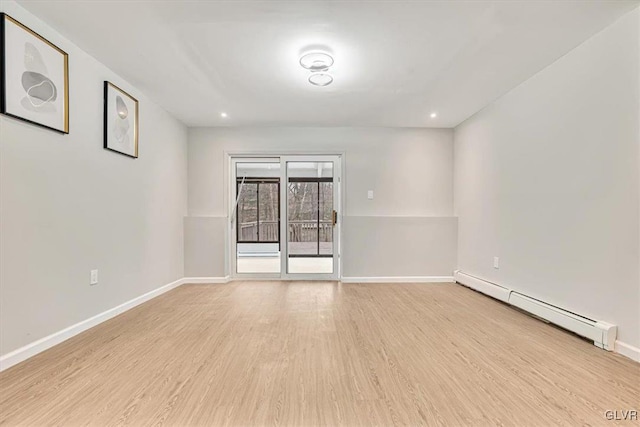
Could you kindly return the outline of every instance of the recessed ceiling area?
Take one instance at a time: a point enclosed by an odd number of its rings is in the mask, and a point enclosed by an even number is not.
[[[18,2],[121,76],[188,126],[343,126],[454,127],[638,5],[636,1],[529,1],[473,2],[439,1],[435,2],[397,1],[370,2],[246,1],[126,1],[44,1],[23,0]],[[300,58],[306,51],[320,48],[336,61],[331,67],[332,83],[326,87],[309,84],[309,71],[299,65]]]

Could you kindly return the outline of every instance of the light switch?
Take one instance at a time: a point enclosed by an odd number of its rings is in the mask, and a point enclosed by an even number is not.
[[[499,257],[494,257],[493,264],[493,265],[495,269],[499,269]]]
[[[374,191],[372,190],[368,190],[367,196],[369,200],[372,200],[374,197]]]
[[[91,270],[90,275],[90,285],[96,285],[98,282],[98,270]]]

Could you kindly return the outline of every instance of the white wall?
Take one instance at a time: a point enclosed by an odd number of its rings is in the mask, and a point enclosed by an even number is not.
[[[464,272],[508,287],[580,314],[619,325],[619,340],[640,348],[639,216],[639,45],[639,13],[637,8],[483,110],[455,129],[455,210],[459,218],[458,266]],[[500,269],[493,269],[493,256],[500,256]]]
[[[423,276],[450,277],[455,268],[456,252],[457,221],[456,217],[430,217],[348,216],[343,219],[344,236],[343,261],[344,265],[343,276],[347,278],[390,277],[419,277]]]
[[[225,250],[227,171],[225,164],[225,152],[345,152],[345,173],[343,180],[346,193],[344,242],[343,277],[396,276],[400,274],[394,266],[399,259],[416,276],[451,276],[455,265],[456,224],[453,217],[453,161],[452,130],[440,129],[344,128],[273,128],[197,128],[189,130],[189,218],[185,218],[185,272],[187,276],[223,276],[229,273],[219,264],[220,256]],[[425,246],[417,251],[411,250],[409,245],[401,247],[385,237],[394,233],[377,233],[378,227],[403,227],[407,217],[411,217],[421,234],[412,237],[423,239]],[[354,253],[361,245],[368,245],[369,256],[357,262]],[[442,221],[442,217],[447,217],[449,222],[444,233],[430,225],[435,221]],[[375,190],[375,200],[367,200],[367,190]]]
[[[183,218],[186,213],[187,129],[129,84],[13,2],[1,3],[2,10],[50,40],[69,54],[70,82],[70,135],[63,135],[6,117],[0,117],[0,303],[0,354],[5,354],[161,286],[183,277]],[[140,126],[139,159],[132,159],[103,149],[103,80],[109,80],[135,96],[140,101]],[[99,285],[89,287],[90,269],[99,269]]]

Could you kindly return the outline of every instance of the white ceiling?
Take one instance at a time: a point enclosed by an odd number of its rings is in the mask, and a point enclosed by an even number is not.
[[[127,80],[189,126],[242,126],[247,125],[326,126],[453,127],[564,54],[638,5],[638,1],[332,1],[135,1],[67,0],[49,1],[23,0],[18,2]],[[306,80],[308,73],[297,64],[301,53],[310,47],[323,47],[335,57],[333,85],[323,88],[311,86]],[[221,111],[228,112],[228,119],[220,118]],[[436,110],[438,118],[429,117]]]

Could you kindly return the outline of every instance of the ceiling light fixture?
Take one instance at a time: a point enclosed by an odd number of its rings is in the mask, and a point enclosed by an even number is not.
[[[314,73],[309,77],[308,81],[312,84],[316,86],[322,86],[320,87],[326,86],[332,83],[334,78],[330,75],[326,73]]]
[[[220,115],[222,118],[227,118],[228,116],[229,115],[225,112],[221,112]]]
[[[435,112],[431,113],[430,116],[431,118],[435,118],[437,117],[437,113]]]
[[[313,72],[326,71],[332,66],[334,62],[333,57],[328,54],[320,52],[311,52],[313,53],[308,53],[302,56],[299,61],[301,66],[306,69]]]

